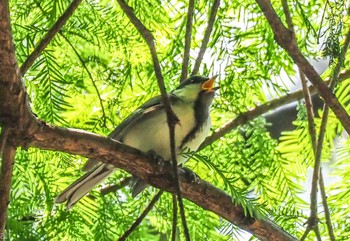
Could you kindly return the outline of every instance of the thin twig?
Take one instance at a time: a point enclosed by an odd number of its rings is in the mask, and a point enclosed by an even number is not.
[[[188,73],[188,68],[190,53],[191,44],[192,32],[193,15],[194,11],[194,6],[195,0],[189,0],[189,4],[187,14],[186,32],[185,39],[184,54],[182,66],[182,70],[180,80],[180,82],[184,81],[187,77]]]
[[[170,103],[165,87],[160,65],[159,62],[154,42],[154,38],[150,31],[148,30],[136,16],[132,8],[126,4],[124,0],[117,0],[121,8],[128,17],[129,19],[134,25],[146,42],[150,50],[153,62],[154,68],[161,94],[162,101],[164,105],[166,113],[169,130],[170,143],[171,157],[173,169],[175,180],[175,186],[178,199],[184,232],[187,241],[189,240],[189,234],[187,225],[185,217],[185,213],[183,203],[179,182],[178,174],[177,169],[176,150],[175,145],[175,126],[179,121],[172,109]]]
[[[341,69],[343,67],[345,59],[345,56],[349,47],[350,43],[350,29],[349,29],[345,38],[345,40],[340,54],[338,59],[338,63],[336,65],[332,74],[332,75],[329,86],[330,89],[334,89],[335,85],[342,79]],[[350,76],[346,75],[346,72],[350,72],[348,71],[350,70],[346,71],[342,74],[345,75],[348,79]]]
[[[291,16],[290,11],[289,9],[287,0],[282,0],[282,3],[284,14],[286,18],[287,25],[289,30],[293,32],[293,34],[295,34],[294,31],[294,27]]]
[[[178,211],[177,204],[177,200],[176,195],[172,194],[173,208],[172,207],[173,211],[172,230],[172,239],[170,240],[175,241],[176,241],[177,237],[177,209]]]
[[[322,147],[322,143],[323,139],[320,138],[321,143],[317,144],[317,137],[315,125],[314,120],[314,115],[311,96],[305,76],[302,70],[299,67],[299,72],[304,96],[307,113],[308,127],[309,133],[311,140],[315,163],[314,164],[314,168],[312,182],[310,198],[310,216],[307,223],[307,228],[303,236],[304,239],[310,231],[310,229],[314,230],[317,236],[319,232],[318,226],[317,211],[317,195],[318,179],[320,171],[320,158],[318,158],[318,154],[321,153]],[[297,41],[294,30],[293,25],[292,19],[288,5],[287,0],[282,0],[282,4],[288,28],[291,33],[291,42],[297,46]]]
[[[317,241],[322,241],[321,235],[319,229],[319,228],[320,227],[316,226],[314,231],[317,239]]]
[[[320,170],[319,184],[322,201],[323,206],[325,215],[326,223],[329,235],[331,241],[335,241],[336,240],[335,237],[331,219],[330,211],[328,205],[327,200],[327,196],[325,191],[324,180],[323,181],[322,167]]]
[[[82,0],[73,0],[72,2],[66,10],[46,34],[44,37],[26,59],[20,68],[21,75],[24,76],[24,75],[41,53],[47,46],[52,40],[56,34],[60,31],[63,26],[72,15]]]
[[[102,111],[103,126],[106,126],[106,115],[101,96],[97,86],[93,78],[91,73],[87,67],[84,60],[83,60],[81,56],[74,46],[62,32],[60,30],[59,34],[65,39],[68,44],[72,49],[78,58],[81,63],[83,67],[87,73],[92,84],[97,94]]]
[[[200,49],[193,68],[191,75],[196,75],[198,71],[207,47],[209,40],[213,27],[218,9],[220,4],[220,0],[214,0],[211,10],[210,16],[208,22],[207,28],[206,28],[205,32]]]
[[[317,159],[317,149],[323,145],[318,145],[317,142],[316,132],[314,120],[314,116],[311,99],[310,94],[307,87],[307,82],[304,75],[300,73],[301,80],[304,92],[304,96],[307,112],[308,126],[309,134],[311,139],[315,160],[312,180],[310,198],[310,216],[307,223],[308,227],[302,237],[306,237],[305,233],[308,233],[310,229],[315,231],[315,234],[318,228],[317,209],[317,189],[318,179],[320,171],[320,163]]]
[[[122,241],[126,240],[135,229],[140,225],[142,221],[146,216],[152,209],[163,193],[164,192],[163,190],[159,190],[158,192],[153,198],[145,209],[141,214],[134,222],[131,226],[118,240],[118,241]]]
[[[299,72],[302,85],[303,95],[304,93],[305,104],[307,112],[308,126],[309,134],[311,139],[314,155],[316,155],[317,139],[316,130],[314,120],[314,114],[312,101],[308,86],[307,85],[307,81],[304,74],[301,72]]]
[[[119,190],[124,187],[127,186],[132,178],[131,176],[124,178],[117,183],[119,184],[110,185],[106,187],[101,189],[100,191],[102,196],[104,196],[112,192],[117,192],[115,191]]]
[[[301,238],[300,237],[300,241],[304,241],[307,236],[311,230],[310,226],[308,224],[306,228],[306,229]]]
[[[7,210],[9,202],[10,191],[12,175],[13,171],[14,160],[16,148],[8,143],[6,143],[2,153],[2,161],[0,177],[0,237],[4,237],[5,235],[5,227],[7,216]]]
[[[324,7],[321,19],[319,30],[317,36],[317,44],[319,44],[319,40],[321,36],[319,35],[321,35],[321,31],[323,23],[323,22],[325,18],[326,9],[328,4],[328,0],[327,0]]]

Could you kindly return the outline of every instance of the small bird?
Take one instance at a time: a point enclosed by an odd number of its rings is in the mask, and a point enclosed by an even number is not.
[[[217,76],[210,77],[191,76],[180,84],[177,88],[168,94],[170,104],[179,121],[175,128],[175,139],[176,155],[178,164],[184,163],[188,158],[180,154],[184,151],[196,151],[208,134],[211,126],[210,110],[215,92],[220,87],[214,87],[214,83]],[[171,160],[170,141],[166,114],[164,106],[161,100],[161,96],[157,96],[152,98],[138,108],[117,127],[109,136],[109,137],[145,152],[150,152],[154,153],[165,160]],[[94,159],[89,159],[82,169],[87,172],[65,189],[61,194],[56,197],[55,202],[60,203],[67,201],[67,209],[70,209],[75,204],[85,195],[115,171],[115,167],[109,164],[105,164]],[[148,185],[143,181],[135,176],[133,183],[132,190],[132,196],[135,197]]]

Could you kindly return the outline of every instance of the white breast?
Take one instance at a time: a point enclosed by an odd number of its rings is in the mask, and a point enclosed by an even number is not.
[[[124,143],[146,152],[152,150],[154,150],[158,155],[162,156],[165,160],[171,160],[169,131],[165,112],[163,110],[150,118],[146,118],[145,120],[141,120],[128,132],[124,138]],[[180,146],[182,141],[187,134],[191,131],[195,124],[194,113],[193,107],[187,103],[181,103],[172,107],[180,122],[180,123],[175,126],[175,140],[176,148]],[[195,151],[204,140],[209,131],[211,123],[210,118],[203,126],[203,130],[186,144],[183,149]],[[178,163],[184,162],[185,158],[180,155],[181,150],[177,150],[177,158]]]

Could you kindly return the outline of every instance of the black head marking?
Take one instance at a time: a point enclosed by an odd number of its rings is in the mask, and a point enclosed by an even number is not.
[[[199,83],[197,84],[203,83],[208,80],[210,79],[208,77],[198,76],[192,76],[188,78],[181,83],[177,88],[178,89],[180,89],[186,86],[187,85],[191,84],[195,84]]]

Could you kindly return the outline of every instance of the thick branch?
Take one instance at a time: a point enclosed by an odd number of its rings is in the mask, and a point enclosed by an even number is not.
[[[17,134],[12,131],[16,126],[16,132],[20,133],[26,126],[25,120],[33,117],[30,113],[29,106],[27,102],[26,95],[23,84],[21,81],[15,55],[10,22],[9,8],[7,0],[0,1],[0,84],[0,123],[2,130],[1,138],[0,139],[2,155],[2,161],[0,179],[0,238],[4,236],[8,203],[9,203],[9,197],[13,166],[16,147],[13,145],[12,138]]]
[[[29,139],[28,146],[36,147],[48,150],[56,150],[85,156],[91,158],[97,159],[105,163],[111,164],[141,178],[153,186],[176,194],[172,175],[172,168],[168,165],[161,167],[148,156],[135,148],[129,147],[111,139],[106,138],[86,132],[49,126],[44,123],[34,122],[30,129],[36,130],[27,134]],[[212,211],[230,222],[251,233],[262,240],[296,240],[279,227],[268,220],[261,220],[245,215],[243,207],[239,205],[235,205],[232,199],[229,195],[207,182],[200,180],[196,183],[191,182],[183,172],[179,172],[179,180],[183,197],[195,203],[204,209]]]
[[[10,189],[11,185],[12,174],[14,162],[15,152],[16,148],[12,145],[6,144],[4,150],[2,154],[2,161],[0,177],[0,240],[2,236],[3,237],[4,237],[5,231],[5,227],[7,216],[7,209],[9,202]]]
[[[57,33],[59,31],[60,31],[63,26],[72,15],[82,0],[73,0],[73,1],[62,15],[46,34],[33,51],[27,58],[24,62],[20,68],[21,75],[24,76],[24,75],[41,53],[47,46],[51,41]]]
[[[277,15],[271,4],[270,0],[256,0],[256,1],[262,10],[273,31],[275,35],[275,38],[278,44],[287,51],[299,68],[316,88],[320,95],[329,106],[341,122],[347,132],[350,133],[350,117],[332,92],[318,74],[312,66],[301,53],[295,41],[293,41],[293,32],[287,29],[283,24]]]

